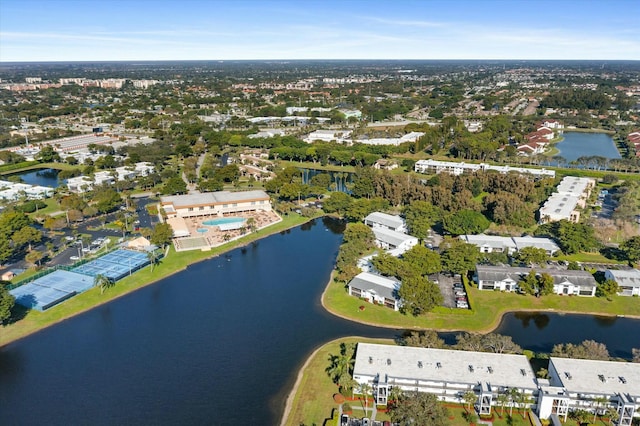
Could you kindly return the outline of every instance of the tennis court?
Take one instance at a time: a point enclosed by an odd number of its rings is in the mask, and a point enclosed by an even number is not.
[[[28,283],[10,291],[10,292],[16,299],[16,303],[28,308],[42,311],[92,287],[95,280],[91,277],[77,273],[63,270],[57,270]]]
[[[118,249],[103,256],[72,269],[72,271],[94,277],[97,275],[103,275],[115,281],[119,280],[145,266],[150,263],[148,258],[145,253],[130,250]]]

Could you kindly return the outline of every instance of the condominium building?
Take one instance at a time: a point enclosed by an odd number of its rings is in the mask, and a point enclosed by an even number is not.
[[[271,211],[271,205],[270,198],[267,193],[261,190],[253,190],[235,192],[225,191],[180,195],[161,197],[160,205],[168,218],[174,217],[221,216],[248,211]]]

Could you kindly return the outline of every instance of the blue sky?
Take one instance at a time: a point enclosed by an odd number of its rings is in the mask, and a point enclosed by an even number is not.
[[[433,1],[381,0],[304,1],[156,0],[0,0],[0,61],[204,60],[255,59],[623,59],[640,60],[640,0],[581,1],[511,0],[496,1],[470,0]]]

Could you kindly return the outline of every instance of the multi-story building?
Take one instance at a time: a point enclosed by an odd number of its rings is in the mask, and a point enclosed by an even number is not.
[[[584,178],[568,176],[561,181],[556,190],[547,200],[539,210],[539,223],[545,223],[566,220],[576,223],[580,221],[580,213],[579,208],[584,208],[593,188],[595,187],[595,180],[590,178]]]
[[[459,236],[460,239],[470,244],[476,245],[482,253],[505,253],[510,255],[526,247],[543,248],[550,257],[559,250],[558,245],[549,238],[533,237],[505,237],[480,234],[478,235],[463,235]]]
[[[487,171],[489,170],[496,171],[502,174],[512,173],[511,172],[520,174],[533,176],[535,178],[555,178],[555,170],[538,169],[519,167],[504,166],[492,165],[484,163],[472,163],[445,161],[441,161],[429,159],[427,160],[419,160],[415,163],[414,168],[415,172],[422,173],[438,173],[445,172],[455,175],[459,175],[463,173],[472,173],[480,171]]]
[[[270,198],[267,193],[261,190],[252,190],[235,192],[225,191],[180,195],[161,197],[160,205],[168,218],[175,217],[220,216],[228,215],[248,211],[271,211],[271,205]]]

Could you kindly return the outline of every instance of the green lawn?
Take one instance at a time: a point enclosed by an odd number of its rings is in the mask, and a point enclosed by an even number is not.
[[[602,298],[552,295],[539,298],[496,291],[481,291],[474,287],[467,288],[471,310],[438,308],[433,312],[417,317],[402,314],[385,307],[371,304],[347,294],[344,284],[332,281],[327,287],[323,296],[323,304],[331,312],[341,317],[368,324],[395,328],[416,329],[432,329],[444,331],[453,331],[462,330],[480,332],[489,332],[497,327],[504,313],[516,311],[543,311],[608,315],[640,316],[640,305],[637,298],[617,296],[611,301]],[[360,310],[359,306],[364,306],[364,310]]]
[[[338,354],[340,350],[340,343],[351,343],[360,342],[393,344],[391,340],[350,337],[329,342],[321,347],[307,360],[308,364],[300,373],[298,384],[292,399],[291,409],[283,424],[290,426],[321,424],[327,419],[332,419],[332,409],[337,411],[338,405],[333,400],[333,395],[338,392],[337,387],[326,374],[325,369],[328,365],[329,354]],[[337,421],[337,415],[334,416],[335,423],[327,422],[326,425],[335,425]],[[356,406],[357,402],[349,402],[352,406]]]
[[[310,219],[295,214],[283,217],[283,221],[234,241],[205,252],[199,250],[182,252],[175,252],[172,247],[168,255],[152,272],[150,267],[146,267],[132,275],[117,282],[115,286],[101,294],[99,288],[93,288],[43,312],[33,310],[27,312],[25,317],[12,324],[0,327],[0,346],[26,336],[48,326],[83,312],[173,274],[184,269],[190,264],[215,256],[247,243],[301,224]]]
[[[626,264],[626,262],[618,261],[607,258],[599,253],[577,253],[575,254],[558,256],[557,259],[562,260],[579,262],[592,263],[603,263],[622,264]]]

